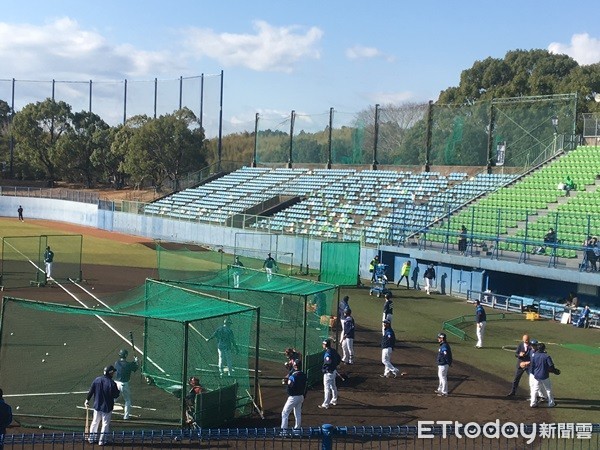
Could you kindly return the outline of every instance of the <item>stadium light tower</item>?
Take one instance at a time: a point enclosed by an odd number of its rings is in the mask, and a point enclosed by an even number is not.
[[[553,150],[553,154],[556,154],[557,145],[558,127],[558,118],[556,115],[552,116],[551,121],[554,131]]]

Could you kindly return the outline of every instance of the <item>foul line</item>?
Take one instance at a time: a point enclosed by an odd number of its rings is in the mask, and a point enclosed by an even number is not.
[[[68,395],[75,395],[86,394],[89,392],[87,391],[75,391],[71,392],[64,392],[42,393],[38,393],[16,394],[5,394],[4,397],[28,397],[45,396]]]
[[[97,314],[93,315],[99,320],[118,336],[126,343],[130,344],[128,338],[123,335],[103,318]],[[83,302],[74,294],[67,289],[61,284],[54,280],[54,284],[58,286],[69,295],[82,306],[87,309],[92,309]],[[167,371],[164,370],[153,361],[149,358],[146,359],[152,364],[159,370],[164,373]],[[97,299],[95,296],[90,294],[93,298]],[[110,311],[114,311],[113,309],[109,307]],[[140,354],[144,354],[140,350]]]

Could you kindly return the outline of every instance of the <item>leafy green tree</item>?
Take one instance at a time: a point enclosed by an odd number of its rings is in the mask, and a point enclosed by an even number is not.
[[[63,162],[59,167],[64,180],[83,183],[86,188],[94,187],[96,181],[100,178],[101,172],[97,158],[93,158],[94,153],[105,154],[110,147],[109,136],[109,125],[96,114],[89,112],[82,112],[73,114],[72,126],[64,135],[57,146],[57,154]]]
[[[9,135],[9,126],[11,109],[8,103],[3,100],[0,100],[0,170],[3,178],[6,176],[9,169],[10,152],[9,143],[10,136]]]
[[[57,168],[66,162],[59,159],[59,144],[64,135],[72,126],[72,115],[70,105],[62,101],[57,102],[51,99],[47,99],[43,101],[26,105],[23,109],[15,114],[12,129],[16,144],[16,162],[23,176],[37,176],[41,174],[47,181],[49,186],[53,186],[57,178]]]
[[[180,177],[184,174],[198,170],[207,164],[203,151],[204,132],[197,124],[197,118],[191,110],[185,108],[155,119],[149,119],[145,116],[137,116],[134,121],[128,121],[127,125],[131,126],[134,122],[133,132],[127,144],[127,150],[124,161],[123,168],[137,185],[148,181],[159,188],[168,180],[177,188]]]

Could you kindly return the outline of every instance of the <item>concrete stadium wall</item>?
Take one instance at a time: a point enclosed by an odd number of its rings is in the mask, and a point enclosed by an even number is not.
[[[51,199],[23,197],[0,196],[0,216],[17,218],[17,207],[23,205],[25,219],[41,219],[58,221],[172,242],[254,249],[261,252],[293,253],[293,265],[318,269],[320,262],[321,240],[298,236],[269,234],[247,229],[232,228],[123,212],[98,209],[98,205]],[[389,265],[388,276],[392,275],[394,280],[399,279],[400,261],[409,257],[417,266],[434,263],[440,275],[447,272],[444,294],[465,297],[467,290],[481,291],[489,288],[502,293],[501,286],[494,286],[495,273],[525,279],[530,287],[549,285],[548,279],[563,285],[566,291],[578,291],[577,285],[598,286],[598,274],[519,263],[505,259],[500,260],[483,257],[466,257],[429,250],[420,250],[415,247],[401,247],[383,246],[378,249],[362,247],[360,258],[360,275],[362,279],[370,280],[369,263],[374,255],[380,252],[383,262]],[[504,277],[502,284],[515,286],[517,278],[507,283]]]

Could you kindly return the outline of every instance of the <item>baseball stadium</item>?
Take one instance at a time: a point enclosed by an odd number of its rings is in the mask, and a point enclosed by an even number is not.
[[[588,245],[600,222],[600,130],[597,116],[576,117],[577,94],[494,99],[460,107],[432,103],[414,106],[413,121],[398,131],[391,110],[376,104],[371,122],[359,120],[350,129],[335,123],[335,109],[330,109],[318,159],[301,152],[304,133],[294,133],[294,111],[287,120],[287,146],[276,148],[257,118],[251,161],[225,160],[220,135],[216,162],[148,201],[103,198],[91,192],[53,188],[1,187],[0,210],[2,306],[0,312],[0,384],[15,418],[5,437],[4,448],[89,448],[91,410],[85,402],[94,379],[112,372],[121,355],[136,363],[130,379],[131,405],[117,397],[112,413],[110,445],[119,448],[520,448],[599,448],[600,397],[595,383],[600,359],[600,309],[598,264]],[[523,334],[542,343],[558,370],[550,375],[554,398],[531,405],[527,375],[511,390]],[[336,371],[337,400],[323,407],[323,341],[342,352],[340,302],[346,295],[356,324],[353,364],[340,364]],[[299,352],[308,387],[303,403],[301,428],[281,429],[281,412],[287,398],[285,349]],[[390,360],[397,371],[387,377],[382,362],[382,311],[385,296],[395,305],[392,326],[397,340]],[[438,392],[438,336],[444,334],[454,357],[447,374],[448,393]],[[397,164],[392,149],[420,142],[411,164]],[[485,434],[486,425],[513,423],[516,428]],[[195,376],[203,390],[189,402],[189,382]],[[479,328],[476,304],[487,312],[485,334]],[[427,268],[434,268],[434,279],[424,280]],[[583,120],[583,134],[576,134],[577,121]],[[470,434],[458,424],[470,424]]]

